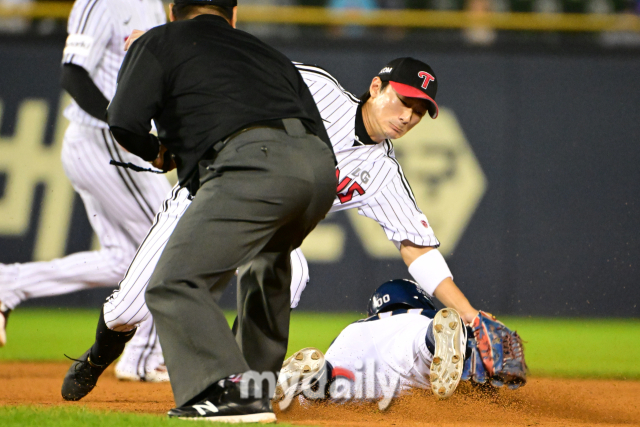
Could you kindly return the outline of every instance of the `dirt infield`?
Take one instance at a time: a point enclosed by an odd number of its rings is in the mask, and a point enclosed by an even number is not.
[[[619,426],[640,425],[640,381],[569,380],[534,378],[523,388],[517,391],[501,390],[496,393],[481,391],[462,383],[454,396],[446,401],[437,401],[430,392],[419,391],[395,401],[387,411],[380,412],[375,404],[351,404],[347,405],[325,404],[301,405],[296,402],[288,411],[277,414],[280,421],[295,424],[331,426],[473,426]],[[104,374],[95,390],[80,402],[64,402],[60,396],[61,381],[69,365],[65,363],[0,363],[0,405],[83,405],[94,409],[163,414],[174,405],[169,384],[125,383],[116,381],[111,368]]]

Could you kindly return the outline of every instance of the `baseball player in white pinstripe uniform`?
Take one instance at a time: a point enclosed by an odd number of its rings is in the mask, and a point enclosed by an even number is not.
[[[106,108],[116,89],[116,78],[125,55],[124,46],[127,37],[133,29],[148,29],[166,22],[166,17],[161,0],[76,0],[68,21],[68,35],[62,61],[62,85],[72,96],[74,100],[64,113],[71,123],[65,134],[62,155],[63,166],[74,188],[81,196],[91,224],[100,241],[101,250],[78,253],[54,261],[7,265],[0,265],[0,299],[3,315],[0,315],[0,346],[6,343],[5,326],[8,312],[26,299],[67,293],[96,286],[116,287],[149,229],[157,212],[170,190],[170,186],[166,178],[158,175],[133,173],[110,165],[110,159],[146,165],[144,161],[122,149],[111,136],[106,120]],[[162,370],[163,361],[152,319],[139,329],[137,337],[131,342],[117,370],[118,376],[125,379],[167,380],[166,370]]]
[[[321,68],[303,64],[296,65],[314,97],[332,142],[338,163],[336,171],[339,182],[332,212],[356,207],[361,214],[377,221],[383,228],[389,239],[397,246],[416,281],[430,295],[434,295],[447,306],[456,309],[467,323],[478,314],[452,280],[452,276],[443,257],[436,248],[440,245],[425,216],[418,207],[401,167],[395,158],[391,140],[403,136],[427,114],[435,118],[438,112],[435,96],[437,85],[434,74],[429,65],[411,58],[401,58],[393,61],[373,79],[369,92],[359,99],[343,89],[331,75]],[[120,333],[130,331],[150,316],[144,300],[145,289],[164,247],[176,224],[191,202],[188,189],[176,186],[163,205],[156,222],[140,248],[120,286],[103,306],[104,322],[109,329]],[[309,279],[307,262],[301,250],[297,249],[292,254],[291,308],[295,308]],[[400,95],[401,90],[411,96]]]
[[[336,172],[338,177],[337,195],[330,213],[357,207],[359,214],[379,222],[389,239],[396,245],[412,276],[429,295],[435,296],[446,306],[456,309],[464,321],[471,322],[478,313],[454,283],[452,274],[437,248],[440,244],[426,218],[418,206],[409,184],[395,156],[391,139],[400,138],[409,131],[427,114],[434,119],[438,116],[438,107],[435,101],[437,82],[435,74],[426,63],[411,58],[398,58],[386,65],[372,81],[368,92],[359,99],[344,90],[329,73],[316,67],[299,64],[298,67],[314,97],[331,139],[338,163]],[[296,303],[303,289],[298,289],[295,293],[291,291]]]

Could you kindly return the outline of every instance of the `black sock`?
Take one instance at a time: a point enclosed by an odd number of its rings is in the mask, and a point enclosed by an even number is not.
[[[126,343],[134,336],[136,329],[126,332],[117,332],[108,328],[105,322],[103,310],[101,310],[96,332],[96,339],[90,351],[90,359],[93,364],[104,366],[108,366],[120,356],[124,350]]]

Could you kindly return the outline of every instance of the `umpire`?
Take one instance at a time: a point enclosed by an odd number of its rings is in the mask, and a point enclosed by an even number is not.
[[[171,9],[171,23],[151,30],[132,43],[119,74],[117,91],[107,111],[111,133],[126,149],[150,162],[167,148],[177,164],[180,185],[188,187],[194,199],[171,236],[146,291],[146,301],[154,317],[163,347],[177,408],[170,410],[169,416],[231,422],[275,421],[269,398],[240,396],[242,372],[278,372],[287,350],[289,322],[290,254],[329,211],[336,193],[335,158],[319,112],[300,74],[285,56],[249,34],[235,29],[237,0],[177,0]],[[235,339],[217,302],[238,267],[238,332]],[[156,122],[159,140],[149,134],[151,118]]]

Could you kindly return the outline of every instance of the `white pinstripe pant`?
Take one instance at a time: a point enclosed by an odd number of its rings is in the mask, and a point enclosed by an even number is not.
[[[176,186],[172,190],[169,197],[165,200],[152,228],[139,249],[118,289],[110,297],[104,306],[104,318],[108,327],[116,331],[128,331],[151,316],[145,302],[144,295],[147,285],[165,246],[176,225],[191,203],[187,189]],[[307,261],[299,248],[291,253],[292,271],[291,298],[291,307],[295,308],[298,304],[302,292],[306,286],[309,277]]]

